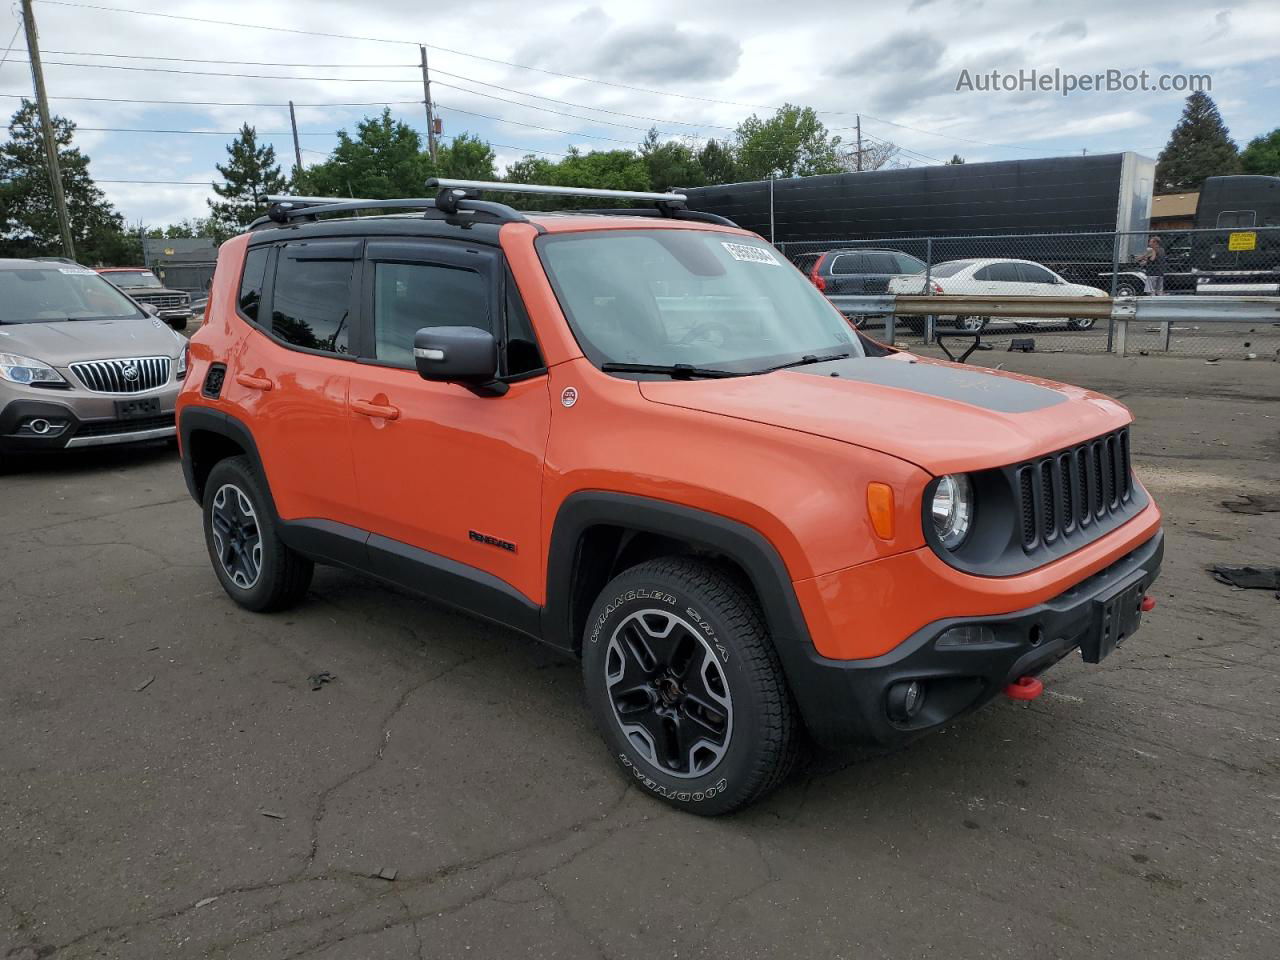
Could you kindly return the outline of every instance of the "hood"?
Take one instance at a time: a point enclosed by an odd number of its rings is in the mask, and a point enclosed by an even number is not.
[[[895,354],[886,357],[850,358],[751,377],[687,381],[641,381],[640,392],[649,401],[757,422],[829,438],[890,454],[936,474],[975,470],[1015,463],[1066,447],[1120,427],[1133,419],[1125,407],[1112,399],[1084,389],[1013,374]]]
[[[138,300],[146,300],[150,298],[161,296],[189,296],[186,291],[165,287],[141,287],[137,288],[118,288],[124,293]]]
[[[70,363],[85,360],[156,356],[176,357],[185,341],[157,317],[122,319],[84,320],[56,322],[0,324],[0,352],[17,354],[37,359],[54,366],[65,366]]]

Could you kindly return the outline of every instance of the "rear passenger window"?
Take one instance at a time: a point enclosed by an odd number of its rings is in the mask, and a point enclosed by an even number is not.
[[[238,299],[238,307],[241,314],[251,321],[258,322],[258,311],[264,286],[269,248],[261,247],[247,251]]]
[[[862,255],[856,254],[846,254],[837,256],[832,263],[831,270],[832,275],[850,275],[865,272],[862,261]]]
[[[300,260],[282,254],[278,264],[272,298],[271,328],[273,335],[295,346],[341,354],[349,352],[349,307],[351,299],[351,287],[355,265],[354,260]]]
[[[414,366],[413,349],[414,336],[420,328],[440,326],[472,326],[492,332],[486,281],[479,272],[436,264],[379,262],[374,265],[374,304],[375,356],[378,360],[408,367]]]

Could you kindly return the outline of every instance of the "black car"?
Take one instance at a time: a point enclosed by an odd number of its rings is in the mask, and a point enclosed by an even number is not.
[[[810,280],[828,296],[841,295],[877,294],[887,292],[889,280],[897,276],[925,273],[926,264],[915,257],[898,251],[883,249],[844,249],[828,251],[819,255],[807,272]]]

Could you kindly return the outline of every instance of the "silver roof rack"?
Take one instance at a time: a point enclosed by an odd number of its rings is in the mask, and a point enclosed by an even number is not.
[[[457,190],[483,192],[498,192],[520,194],[532,194],[672,203],[682,205],[687,201],[687,195],[671,192],[651,192],[519,183],[432,178],[427,181],[427,186],[443,190]]]
[[[649,192],[534,184],[430,178],[425,185],[437,192],[433,197],[382,199],[277,195],[269,195],[261,198],[270,205],[266,216],[249,225],[251,230],[270,223],[286,224],[295,219],[313,220],[320,214],[353,213],[363,210],[435,210],[447,217],[454,217],[464,212],[489,216],[501,223],[528,221],[524,215],[504,203],[476,199],[475,194],[486,192],[596,198],[619,201],[646,201],[655,204],[650,208],[593,209],[580,212],[605,215],[656,216],[737,226],[733,222],[713,214],[686,210],[686,194],[674,192]]]

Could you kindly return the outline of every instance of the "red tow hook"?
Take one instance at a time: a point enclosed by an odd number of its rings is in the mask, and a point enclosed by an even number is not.
[[[1139,609],[1144,613],[1149,612],[1155,608],[1156,604],[1155,598],[1149,595],[1144,595],[1140,602]]]
[[[1039,697],[1044,691],[1043,683],[1037,678],[1030,676],[1024,676],[1004,687],[1004,694],[1012,700],[1030,701]]]

